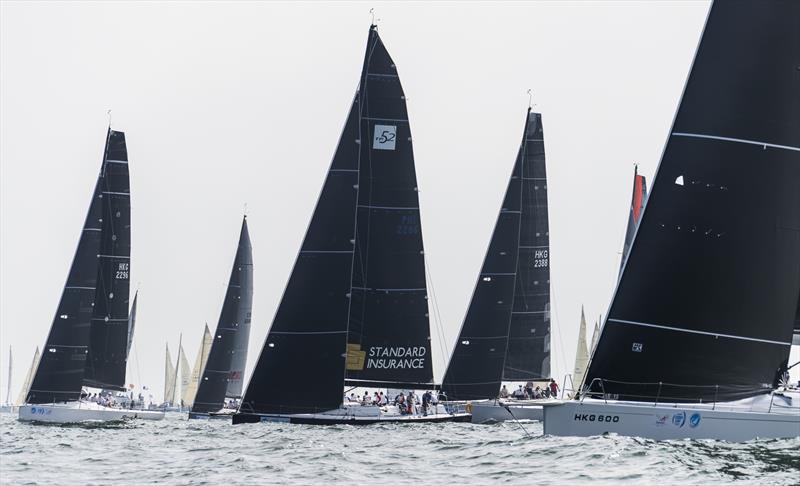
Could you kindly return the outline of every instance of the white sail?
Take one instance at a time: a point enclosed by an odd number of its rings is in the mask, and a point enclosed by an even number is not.
[[[573,378],[573,386],[576,390],[579,389],[583,381],[589,361],[589,357],[587,349],[586,334],[586,322],[583,308],[582,308],[575,362]]]
[[[594,329],[591,343],[590,354],[593,353],[595,348],[596,348],[598,339],[599,339],[600,333],[599,325],[598,321],[596,321],[594,327]]]
[[[178,367],[179,365],[180,381],[181,385],[180,390],[180,396],[185,399],[188,387],[191,381],[191,377],[192,373],[188,360],[187,356],[182,346],[181,345],[179,352]]]
[[[175,368],[172,363],[169,348],[167,343],[166,349],[165,372],[164,402],[173,403],[175,398],[175,375],[176,377]]]
[[[38,366],[40,355],[39,348],[37,347],[32,361],[29,369],[24,380],[22,388],[15,404],[16,405],[22,405],[26,401],[28,392],[33,378],[35,376],[36,370]]]
[[[184,406],[188,407],[192,407],[197,391],[200,378],[202,374],[210,352],[212,341],[212,336],[206,323],[200,349],[197,355],[189,384],[183,397]]]
[[[4,404],[10,404],[11,387],[12,375],[13,364],[12,353],[12,349],[9,345],[9,361],[8,372],[7,391],[5,399]]]

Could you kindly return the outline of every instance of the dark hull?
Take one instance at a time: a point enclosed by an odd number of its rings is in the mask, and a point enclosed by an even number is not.
[[[247,423],[276,422],[295,424],[314,425],[370,425],[378,423],[432,423],[455,422],[471,422],[471,414],[443,415],[433,415],[425,417],[421,417],[409,418],[405,416],[378,419],[370,418],[358,418],[352,417],[344,419],[336,416],[331,416],[330,418],[318,416],[314,417],[308,416],[291,416],[248,414],[234,414],[232,422],[234,425]]]
[[[197,419],[206,420],[210,419],[219,420],[230,420],[232,414],[228,413],[213,413],[193,412],[189,412],[188,417],[189,420]]]

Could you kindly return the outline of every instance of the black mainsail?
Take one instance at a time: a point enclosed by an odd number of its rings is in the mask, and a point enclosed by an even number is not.
[[[549,237],[547,207],[547,188],[541,115],[528,109],[523,137],[481,271],[460,333],[442,384],[442,389],[451,400],[476,400],[496,397],[503,378],[524,380],[549,377],[549,311]]]
[[[108,147],[101,186],[102,208],[100,250],[98,254],[97,281],[90,331],[90,339],[83,382],[87,386],[124,391],[129,327],[129,313],[131,226],[130,187],[127,152],[124,132],[109,130]]]
[[[191,411],[203,413],[219,411],[223,406],[226,397],[237,398],[241,396],[241,384],[246,358],[252,307],[253,285],[253,271],[252,250],[246,217],[243,220],[236,254],[230,276],[220,316],[214,335],[209,354],[198,385]]]
[[[341,405],[344,382],[366,385],[405,387],[432,382],[427,296],[414,160],[404,93],[393,62],[373,25],[370,29],[360,83],[316,207],[282,299],[240,408],[242,412],[295,414],[332,410]]]
[[[800,3],[796,2],[717,2],[713,4],[654,183],[586,378],[593,391],[629,400],[687,401],[733,400],[770,392],[786,367],[800,290],[800,69]]]
[[[85,372],[90,343],[90,331],[99,276],[98,267],[106,228],[104,220],[108,211],[105,193],[108,186],[109,166],[119,165],[108,162],[118,155],[114,143],[118,138],[114,134],[122,134],[109,129],[100,170],[84,225],[62,295],[38,366],[25,401],[32,404],[79,400]],[[122,298],[127,302],[127,294]]]
[[[519,245],[514,293],[503,374],[503,379],[507,381],[526,381],[550,377],[550,274],[549,231],[547,185],[543,128],[540,113],[530,113],[526,129],[525,148],[522,156],[521,211]]]

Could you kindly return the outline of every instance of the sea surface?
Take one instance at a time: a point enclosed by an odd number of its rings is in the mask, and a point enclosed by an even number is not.
[[[170,414],[161,422],[132,421],[115,425],[93,426],[36,425],[18,422],[15,415],[1,414],[0,419],[0,483],[41,485],[174,484],[188,485],[291,484],[411,485],[482,484],[512,481],[518,484],[756,484],[777,485],[800,484],[800,439],[765,440],[739,444],[711,441],[686,441],[662,442],[615,436],[584,438],[543,437],[540,422],[503,423],[491,425],[449,424],[377,425],[363,427],[272,424],[249,424],[233,426],[223,421],[186,421],[185,415]]]

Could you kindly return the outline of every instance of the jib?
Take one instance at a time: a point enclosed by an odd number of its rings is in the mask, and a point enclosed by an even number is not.
[[[574,421],[605,422],[611,422],[615,423],[619,422],[619,416],[587,414],[576,414],[574,417]]]

